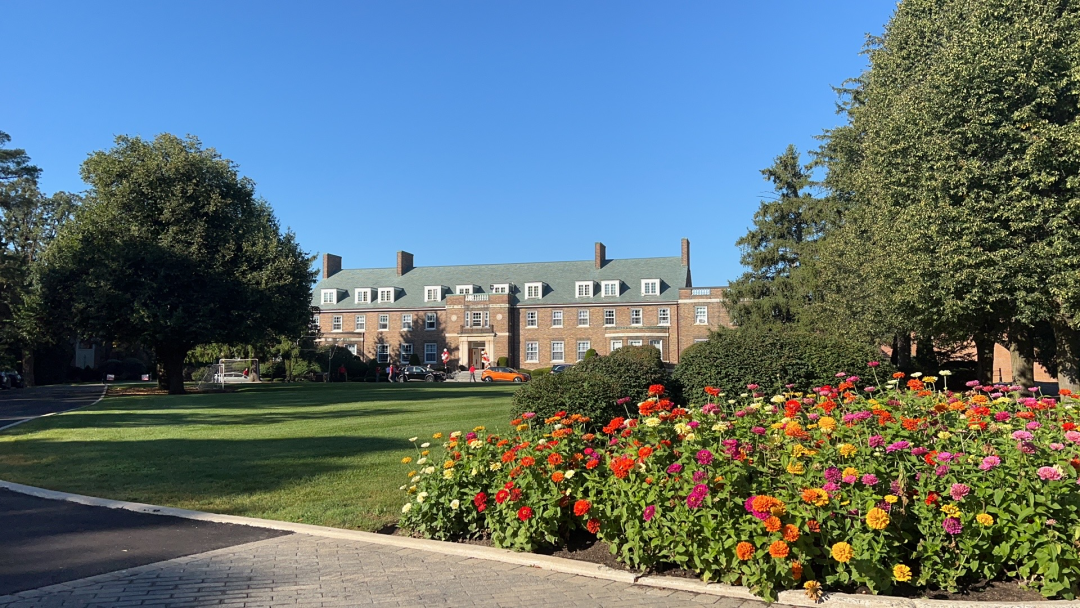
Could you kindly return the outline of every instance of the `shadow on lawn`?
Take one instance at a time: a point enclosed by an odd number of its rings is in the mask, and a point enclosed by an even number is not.
[[[415,412],[415,410],[404,408],[375,408],[348,410],[335,409],[327,410],[313,405],[308,409],[300,409],[296,406],[288,406],[289,411],[279,411],[261,406],[242,412],[221,411],[221,405],[206,408],[206,412],[194,411],[190,405],[181,410],[162,409],[155,407],[147,411],[129,408],[97,408],[78,416],[68,416],[50,422],[50,429],[107,428],[199,425],[230,426],[263,425],[307,421],[359,419]],[[40,430],[29,424],[25,430],[27,434]],[[241,406],[246,410],[252,406],[248,405]]]
[[[406,440],[363,436],[330,436],[324,437],[255,439],[161,439],[142,441],[57,441],[35,438],[23,439],[17,443],[18,451],[0,445],[0,478],[69,491],[147,502],[163,501],[171,503],[186,500],[211,500],[252,493],[272,491],[296,485],[302,479],[359,467],[356,458],[369,454],[410,449],[413,445]]]

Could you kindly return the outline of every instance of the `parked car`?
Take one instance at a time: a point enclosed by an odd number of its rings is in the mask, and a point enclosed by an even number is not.
[[[481,375],[481,381],[488,382],[502,381],[519,383],[528,381],[532,378],[529,373],[519,372],[509,367],[491,367],[484,370]]]
[[[560,364],[552,366],[550,373],[553,374],[557,374],[562,373],[568,370],[574,366],[571,364]]]
[[[416,366],[411,365],[403,367],[401,372],[398,376],[398,382],[406,382],[416,380],[431,382],[440,382],[445,380],[445,375],[442,371],[437,371],[428,367]]]
[[[0,385],[4,388],[24,388],[24,382],[21,374],[13,370],[8,370],[0,372]]]
[[[230,371],[223,374],[217,372],[214,376],[213,382],[216,384],[223,383],[239,383],[248,382],[249,378],[242,372],[236,371]]]

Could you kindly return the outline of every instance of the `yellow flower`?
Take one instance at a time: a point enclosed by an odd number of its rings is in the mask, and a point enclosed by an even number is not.
[[[429,495],[427,492],[420,492],[417,496],[417,502],[419,503],[423,503]]]
[[[501,469],[503,464],[499,461],[494,461],[489,464],[489,470],[492,471],[496,471]]]
[[[786,469],[789,474],[797,475],[801,475],[805,473],[805,468],[802,462],[792,460],[787,466]]]
[[[446,479],[452,479],[454,473],[453,469],[445,469],[443,473],[443,477]]]
[[[942,440],[946,440],[952,437],[951,433],[947,431],[942,431],[937,434],[938,438]]]
[[[838,542],[832,546],[831,551],[832,557],[837,561],[841,563],[848,563],[854,556],[854,551],[852,546],[845,542]]]
[[[912,576],[911,570],[907,565],[899,564],[893,567],[893,578],[899,582],[906,582],[911,580]]]
[[[451,439],[455,439],[461,436],[461,431],[453,431],[455,432],[451,432],[450,437]]]
[[[685,436],[684,440],[687,441],[693,441],[696,439],[696,435],[693,433],[689,433]]]
[[[821,599],[822,593],[821,585],[816,581],[807,581],[804,585],[805,595],[812,600],[816,602]]]
[[[444,469],[449,469],[454,467],[456,463],[452,460],[446,460],[443,465]]]
[[[928,376],[923,378],[924,383],[934,383],[939,378],[932,376]]]
[[[858,451],[855,445],[849,444],[843,444],[839,446],[839,451],[842,457],[849,457],[853,455]]]
[[[424,474],[429,475],[434,473],[435,471],[435,467],[433,466],[429,466],[424,468],[421,472]]]
[[[524,431],[528,429],[529,428],[528,424],[522,423],[524,424],[519,424],[516,428],[516,430],[520,431]]]
[[[649,417],[644,422],[647,427],[655,427],[661,425],[661,419],[654,417]]]
[[[824,431],[828,433],[834,431],[836,428],[836,421],[834,418],[827,416],[820,418],[817,422],[818,427]]]
[[[481,440],[477,439],[472,439],[468,444],[469,448],[477,449],[484,445],[484,444]]]
[[[476,426],[478,427],[474,427],[473,432],[480,432],[486,430],[484,426]]]
[[[690,433],[691,429],[688,424],[680,422],[675,425],[674,429],[678,434],[683,435]]]
[[[417,471],[415,470],[411,470],[407,475],[408,477],[412,477],[416,475],[417,473]]]
[[[958,517],[961,512],[959,508],[954,504],[947,504],[941,506],[940,510],[945,513],[949,517]]]
[[[443,437],[443,433],[439,432],[437,433],[436,433],[431,437],[434,439],[440,439]]]
[[[890,522],[889,515],[884,510],[874,507],[868,512],[866,518],[867,525],[872,529],[877,530],[883,530]]]
[[[770,513],[775,516],[780,517],[784,516],[786,513],[786,505],[782,503],[774,506],[770,509]]]
[[[844,477],[853,476],[858,476],[858,472],[856,468],[852,467],[848,467],[843,470],[842,474]]]
[[[411,463],[413,459],[411,457],[405,456],[407,457],[402,458],[401,463],[403,464],[407,464]]]
[[[406,514],[410,511],[412,507],[412,503],[407,503],[402,507],[401,512],[402,514]]]
[[[423,450],[421,453],[422,456],[428,456],[430,453],[430,451],[428,450]]]
[[[976,516],[976,520],[980,525],[987,526],[991,526],[994,522],[994,518],[990,515],[985,513],[981,513]]]
[[[899,499],[897,496],[890,494],[884,496],[884,499],[886,503],[891,504],[895,504]]]

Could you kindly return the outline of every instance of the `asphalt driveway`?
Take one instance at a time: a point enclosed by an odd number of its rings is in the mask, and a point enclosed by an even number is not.
[[[0,391],[0,429],[24,420],[47,414],[62,412],[94,403],[102,396],[105,387],[101,385],[54,385],[29,388],[4,390]]]

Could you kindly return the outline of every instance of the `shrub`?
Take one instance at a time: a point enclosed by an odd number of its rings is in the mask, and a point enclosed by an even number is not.
[[[601,374],[589,372],[534,375],[531,381],[518,389],[512,399],[512,410],[517,416],[526,412],[534,412],[543,417],[549,417],[560,411],[572,411],[595,420],[607,419],[624,410],[622,405],[617,404],[620,394],[617,384]]]
[[[409,365],[416,366],[421,364],[421,360],[418,354],[412,352],[409,356],[408,361]]]
[[[589,348],[585,353],[583,357],[583,359],[591,359],[597,356],[598,356],[598,354],[596,350],[592,348]]]
[[[521,370],[530,373],[534,380],[539,376],[544,375],[549,375],[551,371],[551,367],[544,367],[531,370]]]
[[[562,375],[572,375],[582,373],[595,373],[611,379],[615,384],[620,397],[628,397],[635,403],[647,398],[649,386],[669,383],[669,377],[659,351],[655,347],[646,345],[623,347],[606,356],[587,357]]]
[[[881,367],[877,368],[878,377],[884,382],[893,370],[879,349],[851,342],[839,337],[786,328],[765,330],[741,328],[737,329],[722,329],[712,334],[707,341],[695,344],[684,350],[673,375],[674,380],[686,395],[701,396],[705,386],[717,387],[729,393],[743,392],[748,384],[758,384],[765,390],[778,391],[787,383],[802,387],[823,385],[834,381],[838,370],[853,374],[868,374],[867,361],[881,361]]]
[[[509,365],[509,361],[508,357],[504,356],[499,356],[496,361],[496,366],[501,367],[506,367]]]

